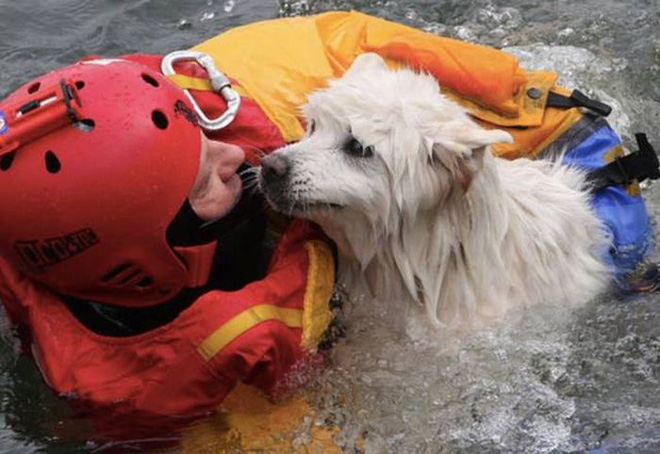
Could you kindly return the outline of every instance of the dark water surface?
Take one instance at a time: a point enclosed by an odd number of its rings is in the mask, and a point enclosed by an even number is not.
[[[319,396],[319,411],[345,422],[342,439],[348,453],[356,436],[368,432],[367,448],[371,452],[411,453],[562,452],[660,453],[660,299],[654,295],[623,301],[605,298],[570,313],[546,307],[518,314],[505,326],[493,327],[459,339],[447,337],[414,344],[398,342],[398,335],[379,327],[379,314],[356,312],[347,339],[334,350],[336,366],[319,388],[324,392],[339,393],[350,388],[360,395],[360,408],[336,408]],[[89,54],[113,56],[136,51],[158,53],[184,48],[234,26],[280,15],[304,14],[334,9],[357,9],[435,33],[501,47],[515,54],[529,67],[560,70],[564,84],[579,87],[615,106],[611,120],[630,146],[632,133],[645,130],[658,148],[660,141],[660,4],[657,0],[599,1],[485,0],[311,1],[123,0],[0,0],[0,97],[30,78]],[[19,355],[9,335],[0,342],[0,453],[65,452],[104,452],[113,447],[92,442],[87,421],[73,417],[67,405],[46,387],[32,361]],[[660,184],[644,189],[655,224],[660,217]],[[114,448],[124,453],[145,444],[139,441]]]

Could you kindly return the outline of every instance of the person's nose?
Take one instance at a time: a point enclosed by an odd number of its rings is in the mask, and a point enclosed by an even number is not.
[[[215,141],[209,141],[208,156],[216,172],[222,181],[228,180],[234,176],[240,166],[245,160],[245,155],[242,149],[236,145]]]

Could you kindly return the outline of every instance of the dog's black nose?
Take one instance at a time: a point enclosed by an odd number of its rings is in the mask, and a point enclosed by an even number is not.
[[[272,180],[281,179],[285,177],[289,171],[290,165],[288,158],[280,154],[273,154],[264,158],[261,163],[261,168],[262,176],[267,180]]]

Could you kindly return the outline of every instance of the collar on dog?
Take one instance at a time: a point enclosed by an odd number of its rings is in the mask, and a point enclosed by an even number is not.
[[[597,192],[608,186],[617,185],[627,185],[636,180],[640,182],[648,178],[654,180],[660,178],[660,163],[654,149],[648,140],[646,134],[640,133],[635,135],[639,150],[628,155],[616,159],[612,162],[605,166],[591,171],[587,176],[587,182],[590,184],[592,192]]]

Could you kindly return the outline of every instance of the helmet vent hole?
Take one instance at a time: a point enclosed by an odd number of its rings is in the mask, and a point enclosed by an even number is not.
[[[137,288],[144,289],[151,287],[153,283],[153,279],[149,277],[146,277],[141,280],[135,284]]]
[[[120,288],[134,287],[134,289],[141,290],[148,290],[153,284],[153,279],[148,275],[138,266],[132,263],[123,263],[116,266],[99,279],[104,285]]]
[[[121,277],[116,284],[119,286],[125,286],[133,281],[137,278],[139,278],[141,273],[142,273],[140,269],[132,269],[131,271],[126,273]]]
[[[142,78],[145,82],[154,87],[159,87],[159,84],[157,80],[156,80],[152,77],[146,74],[142,74]]]
[[[85,86],[85,82],[83,81],[77,81],[76,80],[75,85],[78,90],[82,90]]]
[[[5,154],[0,157],[0,170],[5,171],[9,170],[13,162],[15,154],[15,150]]]
[[[132,267],[133,267],[133,265],[129,263],[125,263],[120,265],[119,265],[114,268],[104,275],[101,279],[102,282],[107,283],[111,281],[123,272]]]
[[[152,120],[156,127],[163,130],[167,129],[169,123],[167,118],[164,113],[159,110],[154,110],[152,113]]]
[[[76,123],[75,122],[75,127],[81,131],[86,132],[90,132],[94,129],[95,125],[95,121],[91,119],[83,119]]]
[[[50,150],[46,152],[45,158],[46,168],[49,173],[56,173],[60,171],[61,167],[61,163],[57,156]]]
[[[39,89],[41,85],[40,82],[37,82],[29,86],[27,90],[29,94],[33,94],[37,92]]]

